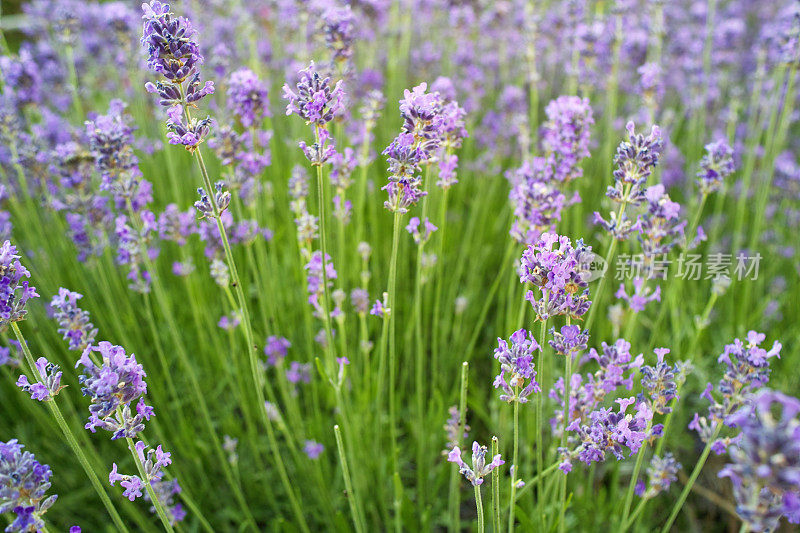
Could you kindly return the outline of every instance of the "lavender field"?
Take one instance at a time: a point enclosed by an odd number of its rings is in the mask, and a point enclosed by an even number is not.
[[[796,531],[800,522],[800,302],[800,0],[193,0],[175,1],[1,0],[0,25],[0,525],[6,532],[319,532],[664,532]]]

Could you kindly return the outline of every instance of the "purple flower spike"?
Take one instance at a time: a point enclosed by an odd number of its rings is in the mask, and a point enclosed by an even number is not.
[[[35,370],[38,375],[35,382],[30,383],[26,375],[21,375],[15,384],[24,391],[29,393],[32,399],[40,401],[49,401],[59,393],[66,385],[61,385],[62,372],[59,366],[49,362],[46,358],[40,356],[35,363]]]
[[[541,348],[531,334],[522,328],[511,335],[510,342],[498,338],[498,347],[494,352],[494,356],[501,364],[500,374],[495,378],[494,387],[501,388],[504,392],[499,396],[502,401],[510,402],[526,403],[530,395],[541,391],[540,385],[536,380],[536,372],[534,368],[533,353]]]
[[[19,261],[20,257],[17,253],[17,248],[7,240],[0,247],[0,328],[4,328],[10,323],[23,320],[27,312],[25,308],[28,300],[39,296],[35,288],[29,285],[28,281],[22,278],[30,278],[30,273]]]
[[[448,462],[452,462],[459,466],[459,472],[474,486],[479,486],[485,482],[483,478],[489,475],[492,471],[505,463],[500,454],[495,455],[490,463],[486,465],[485,456],[488,450],[486,446],[479,445],[477,442],[473,442],[472,449],[472,466],[471,468],[462,460],[460,447],[456,446],[448,453]]]

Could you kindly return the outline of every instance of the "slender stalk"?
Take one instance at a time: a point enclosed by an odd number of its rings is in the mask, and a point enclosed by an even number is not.
[[[536,395],[536,431],[535,440],[537,471],[538,473],[536,481],[537,487],[537,507],[540,525],[540,530],[544,532],[544,519],[543,476],[544,454],[543,447],[543,430],[544,426],[543,411],[543,394],[541,392]],[[539,340],[540,350],[539,348],[538,375],[542,391],[547,390],[544,380],[545,378],[544,349],[546,342],[546,334],[547,320],[542,320],[540,328]]]
[[[513,533],[515,522],[515,506],[516,498],[516,480],[519,476],[518,456],[519,438],[519,403],[518,399],[519,391],[519,386],[515,385],[514,389],[515,393],[515,398],[513,410],[513,453],[512,466],[514,470],[513,475],[511,475],[510,500],[509,508],[508,527],[509,533]]]
[[[321,252],[322,270],[322,279],[323,295],[322,308],[323,320],[327,341],[325,349],[326,357],[326,369],[331,376],[335,367],[334,344],[331,322],[330,309],[330,300],[327,271],[327,255],[326,218],[325,185],[321,165],[316,165],[317,173],[318,202],[319,218],[319,235]],[[319,143],[319,126],[315,126],[315,140]]]
[[[500,498],[499,469],[495,468],[492,472],[492,487],[491,491],[492,495],[492,516],[493,532],[498,533],[501,531],[500,527]],[[495,457],[499,452],[498,440],[496,436],[493,436],[491,442],[491,451],[492,457]]]
[[[339,457],[341,463],[343,476],[347,493],[347,498],[356,531],[360,533],[364,531],[364,526],[361,521],[358,503],[352,484],[349,471],[348,464],[340,430],[339,425],[334,425],[334,431],[336,439]]]
[[[456,532],[460,530],[460,519],[459,515],[460,501],[460,495],[458,483],[458,478],[459,474],[456,469],[452,469],[450,478],[449,497],[450,532]],[[461,369],[459,404],[459,413],[458,432],[456,436],[456,444],[459,446],[463,437],[466,420],[468,379],[469,362],[463,361]]]
[[[662,529],[661,533],[667,533],[670,529],[688,496],[706,461],[710,453],[712,444],[717,438],[722,428],[723,423],[718,423],[714,432],[707,442],[683,490],[674,505],[672,511]]]
[[[116,528],[126,533],[128,530],[90,464],[84,452],[63,416],[54,398],[50,400],[45,402],[65,437],[70,447],[81,465],[104,506],[108,512]],[[25,339],[16,322],[12,322],[11,327],[23,351],[26,360],[31,370],[32,377],[41,383],[41,377],[35,365],[35,361]]]
[[[485,529],[484,516],[484,512],[481,494],[480,487],[479,485],[475,485],[474,488],[475,498],[477,511],[478,533],[484,533]]]
[[[565,368],[563,381],[564,383],[564,405],[562,423],[564,428],[561,435],[560,444],[562,448],[566,446],[566,439],[567,431],[566,429],[569,425],[569,411],[571,390],[570,392],[572,368],[572,362],[573,354],[569,351],[565,356]],[[566,485],[567,487],[567,476],[563,475],[561,481],[561,492],[562,500],[565,504],[561,506],[559,525],[559,531],[565,531]],[[566,324],[570,325],[571,321],[571,317],[567,315]]]

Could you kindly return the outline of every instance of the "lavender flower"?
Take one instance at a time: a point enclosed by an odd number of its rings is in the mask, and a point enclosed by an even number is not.
[[[701,193],[704,195],[710,194],[721,189],[725,179],[735,171],[735,166],[733,158],[734,149],[729,146],[725,140],[720,140],[716,142],[710,143],[705,146],[706,152],[700,163],[701,170],[697,174],[697,183]]]
[[[323,32],[326,46],[332,53],[334,62],[341,62],[350,59],[353,53],[353,44],[355,37],[355,32],[356,20],[349,4],[342,7],[334,5],[326,10],[323,15]]]
[[[498,347],[494,352],[494,356],[500,363],[500,373],[495,379],[494,388],[502,388],[503,392],[500,396],[501,401],[511,402],[526,403],[530,394],[540,392],[541,388],[536,379],[536,371],[534,370],[533,353],[540,348],[533,336],[524,329],[519,329],[510,336],[511,345],[505,340],[498,338]]]
[[[586,349],[590,334],[576,325],[564,325],[559,332],[555,328],[551,328],[550,332],[553,339],[548,342],[558,355],[574,357],[575,352],[579,352]]]
[[[333,120],[334,116],[344,109],[344,93],[341,80],[331,87],[329,77],[322,77],[316,69],[313,60],[307,68],[298,72],[299,80],[294,91],[286,83],[283,87],[283,98],[287,100],[286,115],[296,114],[305,120],[307,124],[313,124],[318,128],[324,128],[327,123]]]
[[[641,312],[649,302],[656,301],[661,302],[661,291],[659,285],[653,289],[645,284],[645,280],[637,277],[633,282],[634,291],[629,295],[626,290],[624,283],[621,283],[619,288],[615,294],[615,297],[626,301],[633,312]]]
[[[677,479],[677,473],[681,470],[681,465],[674,457],[672,453],[667,452],[662,458],[657,455],[652,456],[650,465],[647,469],[648,480],[647,487],[637,492],[641,497],[649,499],[652,498],[663,492],[666,492],[669,488]]]
[[[653,169],[657,165],[663,145],[660,129],[655,125],[647,137],[635,133],[634,122],[629,122],[626,127],[628,134],[628,140],[619,144],[614,160],[617,168],[614,172],[614,186],[609,186],[606,195],[615,202],[623,205],[619,212],[612,212],[609,220],[605,220],[598,212],[594,212],[594,222],[599,225],[616,239],[621,240],[627,239],[631,232],[638,229],[638,222],[632,222],[625,213],[625,207],[629,205],[638,206],[645,198],[646,182]]]
[[[800,438],[800,421],[797,416],[800,411],[800,400],[764,388],[752,400],[752,406],[745,407],[730,418],[730,422],[740,428],[742,437],[730,450],[731,462],[719,472],[719,476],[732,479],[738,514],[751,531],[771,531],[777,528],[781,516],[786,516],[791,524],[800,524]]]
[[[481,446],[477,442],[473,442],[472,449],[472,469],[461,458],[462,452],[458,446],[454,446],[448,455],[448,462],[456,463],[459,467],[459,472],[474,486],[479,486],[485,482],[483,478],[489,475],[492,471],[505,463],[500,454],[495,455],[490,463],[486,465],[485,456],[488,450],[486,446]]]
[[[303,451],[310,459],[315,460],[323,453],[324,449],[324,445],[312,440],[306,440],[303,447]]]
[[[126,104],[119,100],[111,100],[108,115],[99,115],[92,121],[86,121],[86,133],[89,140],[89,149],[95,161],[95,165],[102,178],[101,189],[112,193],[120,210],[126,208],[126,202],[130,202],[131,207],[137,212],[152,199],[150,183],[142,180],[137,158],[133,152],[134,137],[133,128],[130,124],[131,118],[124,112]]]
[[[357,288],[352,290],[350,296],[351,302],[356,311],[360,315],[366,315],[369,310],[369,294],[367,290],[361,288]]]
[[[63,339],[68,341],[70,350],[82,351],[88,346],[94,343],[98,331],[91,322],[89,313],[79,308],[76,302],[84,296],[60,287],[58,294],[52,298],[50,305],[53,311],[53,316],[59,324],[58,333],[63,334]]]
[[[227,93],[229,107],[245,128],[249,128],[261,121],[263,117],[270,116],[267,85],[259,79],[254,72],[246,68],[242,68],[231,73]]]
[[[50,467],[37,461],[33,454],[22,450],[23,446],[15,438],[7,442],[0,442],[0,514],[14,512],[13,519],[5,531],[10,532],[41,531],[45,525],[42,517],[57,499],[57,495],[45,496],[51,485],[49,480],[52,473]]]
[[[767,383],[769,379],[769,358],[780,357],[781,344],[776,340],[769,351],[759,346],[765,340],[765,335],[754,331],[749,331],[746,344],[737,338],[733,343],[725,346],[722,354],[718,357],[717,362],[723,364],[725,369],[723,376],[716,387],[709,382],[701,396],[710,402],[708,419],[696,413],[688,428],[697,431],[702,440],[707,443],[721,424],[732,425],[728,418],[746,404],[749,396]],[[711,443],[713,452],[721,455],[738,436],[726,436]]]
[[[11,323],[23,320],[27,312],[25,308],[28,300],[39,296],[35,288],[29,285],[28,281],[22,278],[30,278],[30,273],[19,261],[20,257],[17,253],[17,249],[7,239],[0,248],[0,328],[4,328]]]
[[[413,134],[409,133],[400,133],[384,151],[389,165],[389,183],[381,189],[387,191],[389,198],[383,205],[390,211],[402,214],[406,213],[409,207],[416,204],[427,193],[421,189],[421,179],[417,174],[420,170],[420,165],[425,159],[426,155]]]
[[[30,394],[32,399],[40,401],[48,401],[55,397],[66,385],[61,385],[62,373],[59,366],[51,363],[45,357],[39,357],[35,363],[35,370],[38,375],[35,379],[33,383],[30,383],[26,375],[21,375],[15,384],[25,392]]]
[[[527,291],[526,298],[532,304],[539,319],[544,320],[552,316],[565,315],[577,318],[587,313],[590,304],[587,287],[588,265],[591,260],[591,247],[585,246],[582,240],[578,240],[573,248],[570,238],[552,233],[544,233],[537,243],[528,247],[523,254],[519,271],[521,283],[531,283],[539,289],[541,296],[538,300],[533,290]],[[557,242],[559,248],[553,248]]]
[[[391,314],[391,310],[388,306],[388,293],[384,292],[382,300],[376,300],[371,309],[370,310],[370,315],[376,316],[384,319],[388,319]]]
[[[611,453],[618,460],[623,460],[625,448],[629,448],[629,455],[636,454],[645,440],[659,436],[662,429],[661,424],[651,427],[649,424],[653,417],[653,413],[645,402],[636,402],[635,398],[617,398],[616,403],[620,405],[616,412],[612,408],[596,410],[589,414],[587,423],[581,424],[580,419],[574,420],[566,429],[575,433],[580,444],[577,454],[577,458],[586,464],[605,461],[607,453]],[[628,406],[635,404],[635,414],[627,413]]]
[[[226,211],[230,203],[231,195],[229,191],[224,190],[225,182],[219,181],[215,183],[215,189],[214,198],[217,209],[215,210],[210,198],[203,188],[198,188],[197,191],[201,199],[194,203],[194,206],[200,216],[199,219],[210,218],[216,218]]]
[[[587,99],[574,96],[561,96],[549,103],[545,109],[548,119],[543,128],[542,137],[542,144],[546,153],[545,157],[553,170],[552,177],[558,182],[568,182],[582,176],[582,169],[578,166],[581,160],[589,156],[589,127],[594,123],[592,110]]]
[[[267,363],[272,366],[276,366],[281,361],[285,358],[291,345],[290,341],[285,338],[272,335],[267,338],[265,347],[264,348],[264,352],[267,357]]]
[[[102,341],[96,346],[90,346],[85,349],[75,367],[84,366],[84,373],[79,378],[84,396],[91,396],[90,416],[85,428],[93,432],[99,427],[113,433],[112,440],[124,437],[133,438],[144,429],[144,421],[149,420],[153,413],[153,408],[145,404],[143,396],[148,391],[144,379],[146,375],[141,364],[137,363],[134,353],[128,356],[122,346],[115,346],[106,341]],[[96,364],[92,359],[92,353],[100,353],[101,360]],[[134,415],[131,411],[131,404],[138,399]]]
[[[174,502],[174,497],[181,493],[181,488],[177,479],[168,480],[160,479],[152,479],[151,485],[158,501],[160,502],[168,517],[172,525],[183,520],[186,516],[186,512],[181,503]],[[150,497],[149,493],[144,493],[144,501],[150,501]],[[155,506],[150,506],[150,513],[157,514]]]
[[[162,469],[171,464],[171,453],[163,451],[160,445],[155,448],[147,449],[147,445],[141,441],[137,441],[134,446],[136,452],[144,468],[145,479],[140,478],[138,475],[127,475],[118,473],[116,463],[113,463],[111,472],[109,474],[109,482],[112,487],[116,482],[120,482],[120,486],[124,488],[123,496],[127,497],[130,501],[134,501],[143,495],[147,484],[151,485],[155,482],[162,480],[164,473]]]
[[[677,393],[678,382],[682,373],[679,365],[670,365],[664,361],[664,356],[671,351],[665,348],[655,348],[654,351],[657,357],[657,362],[655,366],[641,366],[643,394],[639,396],[639,401],[647,401],[651,409],[658,414],[667,414],[673,410],[669,405],[672,400],[678,398]]]
[[[415,243],[419,245],[425,244],[429,240],[432,233],[438,229],[437,227],[430,222],[426,217],[423,225],[418,217],[412,217],[409,221],[405,228],[408,233],[412,235]]]
[[[307,289],[309,296],[308,301],[314,307],[315,313],[321,317],[325,314],[322,306],[324,290],[323,283],[323,266],[322,255],[320,251],[315,251],[312,255],[310,261],[304,266],[307,273]],[[337,279],[338,275],[331,260],[330,256],[326,255],[324,265],[327,282],[329,287],[333,287],[333,280]],[[332,311],[330,316],[334,316],[334,311]]]
[[[156,0],[152,0],[149,4],[142,5],[144,23],[141,43],[147,54],[148,68],[162,78],[155,83],[149,82],[144,86],[148,92],[159,94],[161,106],[167,107],[167,125],[170,130],[168,136],[170,144],[182,144],[190,151],[195,149],[210,132],[210,119],[189,119],[188,106],[195,106],[198,101],[214,92],[214,84],[210,81],[201,84],[199,68],[203,61],[196,38],[196,33],[189,20],[183,17],[175,17],[168,4],[164,4]]]

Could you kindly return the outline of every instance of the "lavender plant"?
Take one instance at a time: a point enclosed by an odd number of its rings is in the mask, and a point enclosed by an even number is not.
[[[800,45],[800,8],[796,0],[450,2],[320,1],[145,3],[24,0],[0,6],[0,415],[0,512],[9,531],[83,531],[448,530],[776,531],[791,528],[798,518],[796,362],[800,174],[796,103]]]

